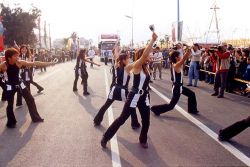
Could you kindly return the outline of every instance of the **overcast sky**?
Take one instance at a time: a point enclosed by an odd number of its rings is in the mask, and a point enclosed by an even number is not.
[[[51,24],[51,30],[52,38],[68,37],[74,30],[81,36],[92,39],[97,43],[98,37],[101,33],[119,33],[123,43],[129,43],[131,39],[131,20],[125,17],[125,15],[134,15],[134,36],[135,42],[139,42],[147,40],[150,36],[148,25],[155,24],[156,30],[162,37],[165,34],[171,34],[172,23],[176,21],[177,10],[176,5],[177,4],[176,0],[66,0],[0,0],[10,4],[19,3],[21,7],[28,9],[31,4],[32,3],[42,10],[42,18]],[[217,3],[220,8],[218,12],[219,25],[222,39],[241,38],[243,37],[250,38],[250,22],[247,17],[249,14],[250,0],[239,0],[235,1],[227,0],[217,0]],[[189,38],[202,37],[208,31],[213,12],[210,8],[214,5],[215,0],[180,0],[180,17],[184,22],[184,31],[183,38]],[[215,30],[215,24],[212,25],[212,30]]]

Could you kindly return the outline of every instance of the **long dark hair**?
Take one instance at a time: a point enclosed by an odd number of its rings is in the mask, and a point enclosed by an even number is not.
[[[139,60],[142,56],[145,49],[146,48],[144,48],[137,50],[135,53],[135,61]],[[145,74],[149,75],[149,71],[147,66],[149,66],[147,64],[143,64],[142,67],[143,70]]]
[[[78,56],[83,59],[85,59],[86,51],[86,49],[81,49]]]
[[[24,57],[29,59],[31,57],[31,53],[29,47],[28,49],[27,45],[22,45],[20,48],[20,56],[22,56],[22,51],[21,53],[22,49],[26,48],[27,52],[25,55],[26,56]]]
[[[176,58],[180,56],[180,52],[178,51],[174,51],[170,53],[170,63],[173,64],[177,63],[177,62]]]
[[[117,59],[118,68],[119,67],[125,67],[126,65],[122,62],[128,58],[128,54],[124,53],[121,53]]]

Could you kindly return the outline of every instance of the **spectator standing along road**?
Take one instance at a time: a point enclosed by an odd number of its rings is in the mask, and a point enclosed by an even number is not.
[[[95,52],[92,47],[88,52],[88,56],[91,62],[92,62],[94,58],[95,56]],[[93,67],[93,63],[91,63],[90,67],[91,66],[92,69]]]
[[[154,70],[153,75],[155,81],[156,77],[156,72],[158,68],[159,71],[159,78],[162,79],[162,64],[163,56],[161,51],[160,53],[160,49],[161,48],[157,47],[156,48],[153,58],[154,56],[154,60],[153,67]]]
[[[105,65],[107,65],[108,61],[108,59],[109,53],[107,49],[104,53],[104,57]]]
[[[188,86],[192,86],[192,80],[195,79],[194,86],[195,87],[197,87],[197,85],[199,77],[199,64],[201,57],[201,53],[200,48],[198,44],[194,44],[192,51],[191,57],[191,61],[189,70],[188,74],[189,78],[189,82]]]
[[[217,58],[216,67],[217,68],[216,71],[215,81],[214,90],[215,92],[211,95],[214,96],[218,96],[218,98],[224,98],[224,93],[226,86],[227,77],[229,69],[230,61],[230,52],[227,52],[227,46],[225,43],[223,46],[219,46],[218,50],[216,53]],[[220,87],[220,91],[219,93],[219,89]]]

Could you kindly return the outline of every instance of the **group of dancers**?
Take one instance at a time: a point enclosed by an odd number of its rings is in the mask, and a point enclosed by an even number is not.
[[[188,97],[188,112],[194,114],[198,113],[195,94],[194,92],[187,88],[183,87],[183,79],[182,67],[185,61],[191,54],[190,48],[182,58],[178,51],[174,51],[171,55],[171,62],[173,86],[173,96],[170,104],[158,105],[150,108],[150,98],[149,87],[150,79],[149,64],[151,60],[150,54],[151,56],[153,50],[153,46],[156,41],[158,37],[156,33],[153,33],[152,38],[149,43],[147,47],[137,50],[135,54],[135,60],[133,63],[129,63],[130,56],[125,52],[119,50],[118,42],[114,49],[114,71],[113,75],[114,81],[111,86],[110,92],[107,100],[101,108],[97,114],[94,119],[94,125],[99,126],[103,119],[103,117],[106,111],[111,105],[115,100],[121,101],[125,101],[123,109],[120,115],[110,126],[104,134],[101,141],[101,147],[106,148],[107,143],[116,133],[121,126],[125,123],[127,119],[131,116],[131,125],[133,129],[141,128],[141,132],[139,137],[139,141],[140,145],[144,148],[148,148],[148,142],[147,142],[149,126],[150,126],[150,110],[158,116],[164,113],[173,109],[179,100],[181,93]],[[128,86],[130,78],[130,75],[133,75],[133,82],[132,87],[129,91]],[[136,109],[137,107],[141,116],[141,126],[138,120],[136,113]]]
[[[172,92],[173,93],[172,98],[169,104],[154,105],[150,109],[150,97],[149,86],[150,80],[149,63],[152,61],[150,56],[152,52],[154,44],[158,38],[157,34],[153,31],[152,38],[146,48],[143,48],[136,51],[135,56],[135,61],[130,64],[130,55],[126,52],[121,51],[117,42],[113,51],[114,58],[113,73],[113,81],[110,88],[110,92],[105,103],[100,109],[93,121],[95,126],[99,126],[103,120],[104,114],[114,101],[124,101],[125,103],[122,111],[120,115],[109,127],[104,134],[101,141],[101,147],[106,148],[107,142],[115,135],[118,130],[126,121],[131,116],[131,125],[132,129],[137,129],[141,127],[141,132],[139,138],[140,145],[144,148],[148,148],[148,144],[147,140],[150,123],[150,110],[157,116],[174,109],[182,94],[188,97],[188,112],[192,114],[198,114],[199,112],[197,108],[196,96],[193,91],[183,86],[183,65],[190,56],[192,52],[189,47],[183,56],[178,50],[174,51],[170,54],[171,80],[173,81]],[[33,122],[43,122],[44,120],[39,114],[36,107],[35,101],[30,92],[30,84],[36,85],[39,94],[43,89],[42,87],[33,81],[33,75],[34,67],[44,67],[57,64],[54,62],[45,62],[33,61],[32,56],[28,47],[24,45],[19,48],[10,48],[5,51],[5,62],[0,64],[0,73],[2,74],[1,85],[4,89],[2,98],[8,102],[6,111],[7,115],[7,122],[6,126],[9,128],[15,128],[17,121],[13,111],[14,97],[17,92],[17,106],[22,105],[22,97],[24,98],[27,104],[30,116]],[[77,86],[77,82],[80,76],[82,79],[83,91],[83,95],[86,96],[90,94],[87,89],[88,73],[86,67],[86,62],[99,66],[99,64],[89,60],[86,56],[86,49],[81,49],[77,58],[75,69],[75,78],[73,86],[73,92],[78,91]],[[250,126],[250,116],[247,119],[240,121],[225,129],[220,131],[219,138],[221,140],[228,140]],[[133,75],[133,82],[131,90],[128,88],[131,75]],[[136,108],[138,108],[141,118],[141,124],[139,123],[136,112]]]
[[[131,117],[131,125],[133,129],[137,129],[141,127],[141,132],[139,138],[139,142],[142,148],[148,149],[148,144],[147,140],[150,123],[150,110],[157,116],[167,112],[173,110],[180,98],[181,94],[188,97],[188,112],[195,115],[199,113],[197,106],[196,96],[194,92],[188,88],[183,86],[183,66],[185,62],[192,55],[192,50],[189,46],[183,55],[177,50],[171,52],[170,57],[171,79],[173,83],[172,90],[172,97],[170,103],[167,104],[155,105],[150,108],[150,99],[149,86],[150,80],[149,63],[152,61],[150,57],[153,49],[153,46],[157,39],[157,34],[153,32],[152,38],[147,47],[136,51],[135,56],[135,60],[133,63],[129,63],[129,56],[126,52],[120,51],[118,45],[115,46],[113,54],[114,54],[113,78],[114,82],[112,82],[110,91],[107,99],[105,103],[98,112],[93,121],[95,126],[99,126],[107,109],[110,107],[115,100],[121,101],[125,101],[123,109],[119,117],[108,127],[101,140],[101,146],[105,149],[108,142],[116,133],[129,117]],[[250,126],[250,116],[248,118],[238,122],[222,130],[220,130],[218,138],[219,140],[224,141],[229,140]],[[130,78],[130,74],[133,75],[133,81],[132,88],[128,91],[128,86]],[[139,124],[135,109],[138,108],[141,118],[142,125]]]
[[[7,118],[7,122],[6,126],[9,128],[15,128],[17,121],[15,117],[13,109],[14,101],[14,97],[17,92],[17,106],[22,105],[22,97],[24,98],[28,107],[29,113],[33,122],[43,122],[44,120],[39,114],[36,107],[35,101],[30,91],[30,84],[37,86],[39,94],[43,89],[42,87],[33,81],[33,67],[44,67],[56,64],[56,62],[46,62],[32,61],[32,59],[29,48],[24,45],[23,46],[14,48],[10,48],[5,51],[5,61],[0,64],[0,73],[2,73],[4,77],[2,78],[4,99],[8,101],[6,112]]]

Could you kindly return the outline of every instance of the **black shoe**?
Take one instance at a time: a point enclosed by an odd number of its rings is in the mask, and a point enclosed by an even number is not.
[[[148,82],[153,83],[153,81],[151,80]]]
[[[141,127],[140,123],[136,123],[138,124],[131,125],[132,129],[135,130],[140,128]]]
[[[108,141],[104,140],[104,136],[101,141],[101,145],[103,149],[104,148],[105,150],[107,143],[107,142]]]
[[[191,114],[197,115],[199,112],[197,109],[196,111],[188,112]]]
[[[155,109],[154,111],[154,107],[151,107],[151,111],[157,116],[160,116],[160,112],[159,114]]]
[[[211,95],[212,96],[218,96],[218,92],[217,94],[216,92]]]
[[[189,87],[193,85],[191,84],[186,85],[189,86]]]
[[[45,88],[39,88],[37,93],[41,93],[44,89]]]
[[[32,121],[33,123],[37,123],[44,122],[44,119],[40,118],[41,119],[33,120]]]
[[[228,139],[224,137],[223,138],[222,131],[222,130],[219,131],[218,140],[221,141],[228,141],[230,139]]]
[[[224,95],[220,95],[218,96],[216,97],[218,98],[224,98]]]
[[[101,122],[96,121],[92,121],[94,122],[94,126],[100,126]]]
[[[88,92],[84,92],[83,95],[86,96],[90,95],[90,93]]]
[[[146,142],[147,143],[142,143],[140,142],[141,147],[145,149],[149,148],[148,147],[148,143]]]
[[[73,92],[77,92],[79,90],[77,88],[73,88]]]
[[[6,127],[12,129],[16,128],[16,124],[11,124],[13,125],[6,125]]]

